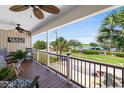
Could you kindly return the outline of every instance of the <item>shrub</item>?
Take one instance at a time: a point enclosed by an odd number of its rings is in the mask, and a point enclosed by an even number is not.
[[[75,49],[74,50],[73,48],[72,53],[78,53],[79,51]]]
[[[115,53],[115,55],[119,57],[123,57],[124,59],[124,53]]]
[[[100,53],[96,50],[83,50],[83,53],[86,54],[91,54],[98,55]]]
[[[13,58],[16,59],[20,59],[25,58],[25,57],[27,54],[27,52],[23,52],[22,50],[19,50],[13,54]]]
[[[114,53],[110,52],[106,52],[107,55],[112,55]]]
[[[47,54],[45,53],[40,53],[40,57],[39,61],[42,63],[47,64]],[[57,57],[53,55],[50,55],[50,63],[53,63],[57,61]]]
[[[4,78],[11,77],[12,80],[16,78],[16,74],[15,74],[13,69],[7,67],[0,70],[0,80],[3,80]]]

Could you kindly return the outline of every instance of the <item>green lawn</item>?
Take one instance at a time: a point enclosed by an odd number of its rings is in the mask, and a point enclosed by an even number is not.
[[[73,56],[85,59],[94,60],[99,62],[103,62],[116,65],[124,66],[124,58],[117,57],[113,56],[105,55],[93,55],[83,54],[77,53],[73,53],[72,56]]]
[[[72,53],[72,56],[77,57],[84,59],[93,60],[99,62],[104,62],[110,64],[119,65],[120,66],[124,66],[124,58],[114,56],[104,55],[92,55],[86,54],[76,53]],[[47,55],[43,53],[41,54],[40,55],[40,61],[46,64],[47,62]],[[58,59],[54,56],[51,56],[50,59],[50,63],[56,62],[57,60]],[[65,52],[62,54],[67,54]]]

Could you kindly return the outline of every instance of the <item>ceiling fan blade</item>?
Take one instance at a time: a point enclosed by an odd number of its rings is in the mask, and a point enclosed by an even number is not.
[[[15,28],[18,32],[23,33],[23,29],[19,27],[15,27]]]
[[[15,5],[11,7],[8,9],[15,12],[17,12],[23,11],[29,8],[29,6],[27,5]]]
[[[58,14],[60,11],[61,10],[57,7],[53,5],[39,5],[39,8],[49,13]]]
[[[43,19],[44,17],[44,15],[42,11],[38,8],[33,8],[33,12],[35,16],[39,19]]]
[[[16,30],[20,33],[23,33],[23,31]]]
[[[30,31],[24,30],[24,32],[31,33]]]

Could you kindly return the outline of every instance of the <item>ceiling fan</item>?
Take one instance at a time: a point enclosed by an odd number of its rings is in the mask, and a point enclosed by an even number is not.
[[[28,9],[31,8],[33,9],[33,12],[36,17],[36,18],[41,19],[45,18],[44,17],[44,15],[42,11],[43,11],[54,14],[58,14],[60,11],[61,10],[57,7],[53,5],[15,5],[9,8],[9,10],[16,12],[20,12]]]
[[[20,24],[16,24],[17,26],[15,28],[18,32],[23,33],[24,32],[31,33],[31,32],[24,29],[20,27]]]

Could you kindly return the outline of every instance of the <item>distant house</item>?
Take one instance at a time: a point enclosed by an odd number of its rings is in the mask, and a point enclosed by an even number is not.
[[[72,50],[74,49],[78,50],[82,50],[82,46],[70,46],[68,47]]]
[[[80,51],[85,50],[105,50],[103,48],[99,46],[95,47],[94,47],[89,44],[83,44],[80,46],[72,46],[68,47],[72,50],[75,49]]]

